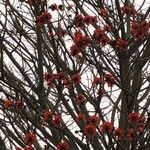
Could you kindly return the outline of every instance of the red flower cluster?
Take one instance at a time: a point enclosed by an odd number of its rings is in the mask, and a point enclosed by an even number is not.
[[[82,28],[86,25],[84,24],[88,25],[97,23],[97,19],[96,16],[91,16],[87,15],[84,17],[80,14],[76,14],[75,18],[74,19],[74,23],[76,27]]]
[[[115,78],[110,74],[105,74],[105,80],[110,88],[111,87],[117,82],[115,82]]]
[[[84,105],[86,101],[86,100],[83,94],[81,93],[77,95],[76,96],[76,101],[79,106],[82,105]]]
[[[60,116],[59,115],[55,115],[54,117],[53,115],[52,123],[53,123],[56,128],[57,126],[57,128],[61,126],[62,120]]]
[[[57,148],[57,150],[69,150],[69,143],[65,141],[60,141],[62,142],[58,143]]]
[[[61,80],[65,80],[67,77],[65,73],[64,72],[60,72],[56,74],[50,73],[45,73],[44,75],[44,79],[47,83],[47,84],[51,86],[56,80],[61,81]]]
[[[84,129],[84,134],[89,137],[92,137],[96,135],[96,127],[95,126],[90,124],[90,125],[85,126]]]
[[[37,139],[36,140],[36,135],[33,133],[26,133],[24,139],[24,140],[26,144],[26,145],[31,146]]]
[[[12,100],[8,99],[4,101],[4,107],[7,108],[7,109],[12,107],[13,105],[14,107],[14,102]]]
[[[66,33],[66,31],[59,25],[57,29],[56,27],[56,35],[59,37],[64,37]]]
[[[46,11],[45,12],[41,12],[43,13],[39,16],[37,16],[36,21],[35,21],[37,25],[42,25],[48,23],[52,17],[52,15]]]
[[[98,116],[94,115],[92,117],[91,115],[88,119],[89,124],[96,126],[99,124],[100,120],[100,118]]]
[[[120,38],[117,40],[117,42],[116,47],[122,51],[126,51],[128,47],[128,42],[127,42],[124,40]]]
[[[85,119],[85,118],[84,114],[80,113],[79,113],[76,118],[76,121],[79,123]]]
[[[53,114],[52,112],[47,110],[48,111],[44,111],[42,115],[43,116],[43,120],[46,122],[48,122],[52,120]]]
[[[98,28],[94,30],[93,37],[97,44],[101,44],[101,45],[105,46],[105,45],[110,43],[110,39],[109,38],[105,33],[105,31],[100,29],[101,28]]]
[[[99,13],[100,11],[100,15],[103,19],[104,18],[108,17],[109,14],[107,10],[105,9],[100,9]]]
[[[129,141],[133,141],[136,135],[136,134],[133,128],[130,128],[129,130],[128,128],[127,137]]]
[[[34,150],[32,146],[28,146],[30,147],[26,147],[22,150]]]
[[[112,132],[114,128],[112,124],[110,123],[112,122],[105,122],[107,121],[103,122],[103,124],[101,126],[101,131],[104,132],[112,133]]]
[[[78,72],[77,74],[75,74],[71,77],[71,81],[76,84],[82,83],[81,82],[81,77]]]
[[[129,113],[128,116],[128,121],[133,122],[139,122],[140,120],[140,114],[137,112],[131,112],[133,113]]]
[[[91,41],[89,37],[83,35],[81,31],[77,31],[79,32],[75,32],[74,35],[73,39],[74,45],[72,45],[70,49],[71,51],[71,55],[74,56],[78,55],[78,54],[88,46],[90,45]]]
[[[114,130],[114,136],[118,139],[119,139],[123,138],[125,134],[123,129],[122,128],[118,128]]]
[[[91,16],[87,15],[83,18],[83,22],[87,25],[93,24],[97,23],[97,19],[96,16]]]
[[[52,11],[57,10],[63,11],[64,9],[63,5],[57,5],[55,2],[53,5],[52,3],[49,7]]]
[[[23,150],[21,148],[17,147],[15,147],[15,150]]]
[[[147,37],[148,34],[150,29],[150,23],[146,22],[148,21],[143,21],[139,22],[133,21],[131,27],[131,31],[133,35],[136,39],[144,39],[142,38]]]
[[[135,6],[132,4],[127,4],[129,5],[124,5],[121,9],[123,13],[124,14],[135,15],[136,13]]]

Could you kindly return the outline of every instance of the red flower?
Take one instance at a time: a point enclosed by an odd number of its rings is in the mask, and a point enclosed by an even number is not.
[[[31,146],[27,147],[25,147],[24,150],[33,150],[33,147]]]
[[[122,39],[120,37],[117,41],[116,47],[120,49],[121,50],[126,51],[128,46],[128,42],[127,42]]]
[[[78,27],[83,28],[84,26],[84,20],[82,15],[78,14],[77,13],[74,19],[74,23],[76,27]]]
[[[79,122],[84,120],[85,118],[84,114],[81,113],[77,115],[79,116],[76,117],[76,120],[79,124]]]
[[[7,108],[11,108],[14,104],[14,102],[12,100],[8,99],[4,101],[4,107]]]
[[[137,125],[139,126],[137,128],[139,133],[143,133],[145,129],[146,125],[145,123],[141,123]]]
[[[122,128],[118,128],[114,130],[114,136],[118,138],[119,139],[123,138],[124,136],[124,130]]]
[[[107,82],[108,86],[112,87],[115,83],[116,83],[114,77],[110,74],[105,74],[105,81]]]
[[[42,115],[43,116],[43,120],[46,122],[51,121],[53,116],[52,112],[48,111],[44,111]]]
[[[78,74],[74,74],[71,79],[72,82],[77,84],[81,83],[81,76],[77,73]]]
[[[96,16],[92,16],[86,15],[83,20],[85,23],[86,24],[88,25],[91,24],[97,23],[97,19]]]
[[[71,84],[71,83],[68,79],[64,79],[63,81],[63,85],[67,87],[68,88]]]
[[[58,150],[69,150],[69,146],[68,142],[62,141],[59,143],[58,142],[57,149]]]
[[[131,31],[133,35],[136,39],[143,39],[145,36],[146,38],[149,32],[150,27],[150,23],[146,22],[148,21],[143,21],[139,22],[133,21],[132,25],[131,26]]]
[[[65,10],[64,9],[64,6],[62,5],[58,5],[58,9],[61,11]]]
[[[15,150],[23,150],[21,148],[17,147],[15,147]]]
[[[100,16],[104,18],[108,17],[108,15],[109,15],[107,10],[103,9],[100,9]]]
[[[92,116],[91,116],[88,118],[88,122],[93,125],[96,126],[99,124],[100,120],[100,118],[98,116],[94,115]]]
[[[121,9],[124,14],[128,14],[132,15],[136,14],[135,6],[132,4],[127,4],[129,5],[124,5]]]
[[[83,36],[82,32],[80,31],[78,31],[74,33],[73,42],[74,40],[75,45],[79,48],[83,50],[84,49],[88,46],[91,42],[90,38],[86,36]]]
[[[66,31],[59,25],[57,29],[56,30],[56,35],[58,35],[60,37],[64,37],[66,33]]]
[[[49,7],[52,11],[57,10],[57,4],[55,2],[53,5],[52,3]]]
[[[135,129],[132,128],[128,129],[127,136],[127,137],[129,141],[133,141],[133,139],[134,139],[136,135],[134,130]]]
[[[60,80],[62,80],[66,79],[67,76],[65,72],[59,72],[57,75],[57,79]]]
[[[42,12],[42,13],[39,17],[38,15],[35,22],[38,24],[36,25],[40,25],[48,23],[52,17],[51,14],[45,11],[46,12]]]
[[[97,29],[95,29],[93,34],[93,38],[94,38],[97,44],[102,44],[104,46],[109,43],[110,43],[110,39],[108,37],[104,32],[104,31],[99,28]]]
[[[76,46],[78,45],[73,45],[70,47],[70,51],[72,52],[70,52],[73,57],[74,55],[74,57],[78,55],[80,52],[81,54],[81,51],[82,49],[78,47]]]
[[[15,106],[19,111],[21,109],[23,105],[23,101],[21,100],[16,100],[15,102]]]
[[[76,101],[78,105],[82,105],[85,104],[86,101],[84,96],[81,92],[80,94],[76,95]]]
[[[60,127],[62,122],[62,120],[60,116],[58,115],[56,115],[54,116],[52,121],[55,127]]]
[[[92,137],[96,135],[96,127],[93,125],[88,125],[84,127],[84,134],[89,137]]]
[[[135,122],[139,122],[140,120],[140,114],[137,112],[131,112],[133,113],[129,113],[128,116],[128,121]]]
[[[111,123],[109,122],[105,122],[107,121],[103,122],[103,124],[101,126],[101,131],[103,132],[107,132],[112,133],[113,129],[113,127]]]
[[[26,144],[26,145],[31,146],[37,139],[36,140],[36,135],[33,133],[26,133],[24,139],[24,140]]]

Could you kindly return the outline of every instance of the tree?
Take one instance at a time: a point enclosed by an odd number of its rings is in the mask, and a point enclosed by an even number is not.
[[[6,0],[2,0],[0,13],[1,17],[0,24],[1,62],[0,69],[1,73],[0,84],[0,110],[1,136],[0,143],[4,146],[3,150],[11,149],[22,150],[40,150],[44,149],[61,150],[148,150],[150,146],[149,110],[150,102],[149,92],[150,90],[150,69],[149,65],[150,61],[150,8],[147,2],[143,0],[139,6],[136,1],[126,0],[113,0],[109,1],[105,0],[74,0],[70,1],[64,0],[57,3],[54,3],[49,0],[16,0],[12,1]]]

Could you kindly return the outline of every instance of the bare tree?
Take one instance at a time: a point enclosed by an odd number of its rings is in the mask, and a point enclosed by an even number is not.
[[[144,0],[137,5],[136,1],[126,0],[75,0],[69,1],[65,0],[55,3],[48,0],[1,0],[0,5],[1,8],[0,13],[1,17],[0,24],[0,69],[1,73],[0,82],[0,127],[1,135],[0,142],[3,150],[11,149],[22,150],[43,150],[41,149],[75,150],[148,150],[150,146],[149,123],[150,114],[149,112],[150,98],[149,94],[150,88],[150,16],[149,14],[150,10],[149,4]]]

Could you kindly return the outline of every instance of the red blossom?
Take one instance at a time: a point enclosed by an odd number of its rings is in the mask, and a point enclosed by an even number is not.
[[[85,126],[84,129],[84,134],[89,137],[92,137],[96,135],[96,127],[95,126],[90,124],[90,125]]]
[[[12,108],[10,107],[14,106],[14,102],[12,100],[8,99],[4,101],[4,107],[7,108]]]
[[[100,120],[100,118],[98,116],[94,115],[93,116],[89,116],[88,121],[89,123],[95,126],[97,126],[99,124]]]
[[[61,126],[62,120],[60,116],[59,115],[55,115],[55,117],[54,115],[52,121],[55,127],[60,127]]]
[[[76,120],[79,124],[79,122],[84,120],[85,118],[84,114],[80,113],[76,116]]]
[[[111,75],[113,74],[107,73],[109,74],[105,74],[105,80],[107,83],[109,87],[111,87],[116,83],[115,78]]]
[[[24,139],[24,140],[26,144],[26,145],[31,146],[37,139],[35,134],[33,133],[26,133]]]
[[[56,35],[60,37],[64,37],[66,33],[66,30],[64,29],[59,25],[57,29],[56,30]]]
[[[96,44],[100,44],[104,46],[105,46],[105,45],[110,43],[110,39],[108,37],[105,33],[105,31],[100,29],[101,28],[98,28],[94,30],[93,36],[94,40],[95,38]]]
[[[85,104],[86,100],[83,94],[81,93],[77,95],[76,96],[76,101],[78,105],[82,105]]]
[[[33,147],[31,146],[27,147],[26,147],[22,150],[33,150]]]
[[[74,35],[73,40],[76,46],[81,49],[85,49],[89,44],[90,46],[91,41],[89,37],[85,36],[84,37],[81,31],[78,31],[74,33]]]
[[[15,106],[19,111],[23,106],[23,101],[21,100],[16,100],[15,102]]]
[[[100,11],[100,16],[104,18],[108,17],[108,15],[109,15],[107,10],[105,9],[100,9],[99,13]]]
[[[78,55],[80,52],[81,54],[82,49],[81,51],[81,48],[77,47],[77,45],[73,45],[70,47],[70,51],[72,52],[70,52],[73,57],[74,55],[74,57]]]
[[[128,42],[127,42],[124,40],[120,38],[117,40],[117,42],[116,47],[121,50],[126,51],[128,46]]]
[[[128,5],[125,4],[121,9],[124,14],[127,14],[132,15],[136,14],[135,6],[132,4],[126,4]]]
[[[52,112],[47,110],[48,111],[44,111],[42,115],[43,116],[43,120],[46,122],[51,121],[53,116],[53,113]]]
[[[114,136],[119,139],[123,138],[124,136],[124,130],[122,128],[118,128],[114,130]]]
[[[106,121],[104,122],[103,123],[100,127],[102,132],[107,132],[112,133],[113,129],[114,129],[112,123]]]
[[[131,112],[133,113],[129,113],[128,116],[128,121],[135,122],[136,122],[136,123],[140,121],[140,114],[137,112]]]
[[[21,148],[17,147],[15,147],[15,150],[23,150]]]
[[[145,129],[146,125],[145,123],[142,123],[138,124],[137,128],[139,133],[143,133]]]
[[[37,15],[36,21],[35,21],[37,25],[42,25],[48,23],[52,17],[52,15],[46,11],[44,12],[42,12],[42,14],[38,16]]]
[[[58,143],[57,148],[57,150],[69,150],[69,143],[65,141],[60,141],[62,142]]]
[[[139,22],[133,21],[131,27],[131,31],[133,35],[136,39],[143,39],[143,38],[148,36],[149,31],[150,27],[150,23],[146,22],[148,21],[143,21]]]
[[[61,12],[62,11],[64,10],[64,6],[60,4],[59,6],[58,4],[58,8]]]
[[[127,138],[129,141],[133,141],[133,139],[134,139],[136,135],[134,130],[135,129],[131,128],[129,129],[128,130],[127,134]]]
[[[78,72],[77,74],[75,74],[71,77],[71,81],[76,84],[82,83],[81,82],[81,77]]]
[[[57,4],[55,2],[53,5],[52,3],[49,7],[52,11],[57,10]]]
[[[83,28],[84,26],[84,19],[82,15],[78,14],[77,13],[74,19],[74,25],[77,27]]]
[[[97,17],[96,16],[92,16],[86,15],[83,20],[85,23],[85,24],[89,25],[92,24],[97,23]]]

